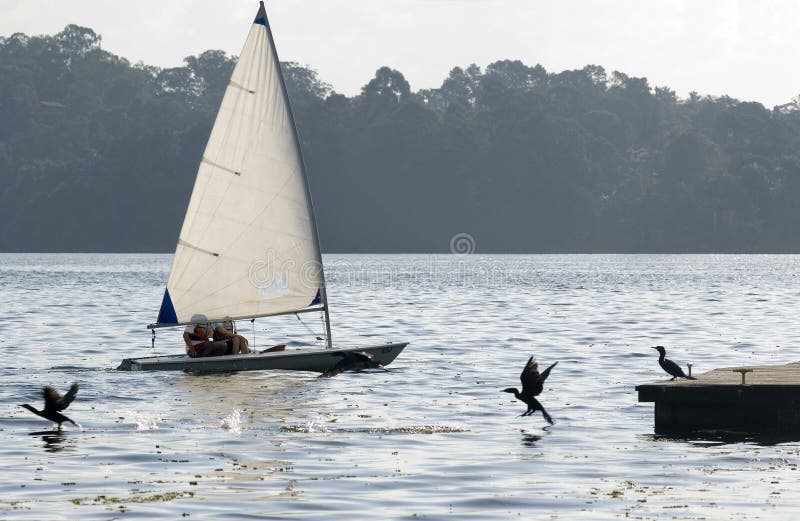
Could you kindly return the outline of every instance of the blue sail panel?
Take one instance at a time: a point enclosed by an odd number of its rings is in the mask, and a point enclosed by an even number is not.
[[[177,324],[178,320],[168,289],[165,289],[165,291],[160,310],[158,316],[157,323],[162,325],[167,324]]]
[[[267,24],[266,13],[263,1],[260,4],[260,8],[255,19],[253,23],[262,25],[266,26]]]
[[[310,306],[317,305],[321,303],[321,294],[320,290],[318,290],[316,295],[312,302],[308,305]]]

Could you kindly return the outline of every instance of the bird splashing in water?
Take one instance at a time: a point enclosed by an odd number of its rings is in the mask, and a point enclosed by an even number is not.
[[[540,374],[538,370],[538,363],[532,355],[528,361],[523,370],[520,377],[522,385],[522,390],[521,392],[514,388],[506,388],[501,392],[513,393],[517,399],[526,403],[528,409],[520,416],[529,416],[537,411],[541,411],[545,420],[552,425],[554,422],[542,405],[535,397],[542,393],[544,387],[544,383],[548,377],[552,369],[556,366],[558,362],[556,362],[551,365]]]
[[[343,358],[336,365],[320,375],[320,377],[332,377],[346,371],[360,371],[364,369],[377,368],[383,369],[382,365],[373,359],[371,354],[364,352],[357,352],[348,351],[333,353],[333,355]]]
[[[671,380],[675,380],[677,378],[684,378],[692,380],[696,380],[695,377],[686,375],[678,364],[671,360],[665,358],[665,348],[662,346],[654,346],[650,348],[656,349],[659,353],[659,364],[663,370],[672,376]]]
[[[63,422],[70,422],[77,427],[77,423],[59,412],[67,408],[75,398],[78,391],[78,384],[74,383],[63,397],[51,386],[44,387],[43,392],[45,403],[44,409],[40,411],[28,404],[22,404],[21,406],[27,409],[35,414],[58,424],[58,429],[61,430]]]

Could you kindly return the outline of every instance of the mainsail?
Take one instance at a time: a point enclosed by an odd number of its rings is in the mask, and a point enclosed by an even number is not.
[[[264,6],[263,1],[231,77],[201,161],[180,235],[156,326],[188,323],[194,314],[205,314],[209,320],[247,318],[297,312],[318,304],[327,312],[323,271],[314,215],[296,130]]]

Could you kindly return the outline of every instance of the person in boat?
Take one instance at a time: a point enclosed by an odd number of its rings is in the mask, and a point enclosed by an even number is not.
[[[205,315],[197,314],[192,317],[192,323],[186,327],[183,336],[186,346],[186,353],[193,358],[238,354],[250,351],[245,344],[243,352],[239,336],[229,332],[223,327],[210,323]],[[220,340],[214,340],[215,331]]]
[[[225,320],[216,322],[213,323],[213,334],[212,336],[214,341],[222,341],[233,340],[234,345],[234,354],[246,354],[250,352],[249,343],[246,337],[239,335],[236,331],[235,324],[232,319],[226,318]]]

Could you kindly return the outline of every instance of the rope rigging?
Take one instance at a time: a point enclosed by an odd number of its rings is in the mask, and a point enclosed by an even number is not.
[[[310,334],[314,336],[318,341],[321,340],[325,340],[325,338],[318,336],[301,318],[298,313],[295,313],[295,315],[300,322]],[[324,317],[323,319],[323,324],[324,322]]]

